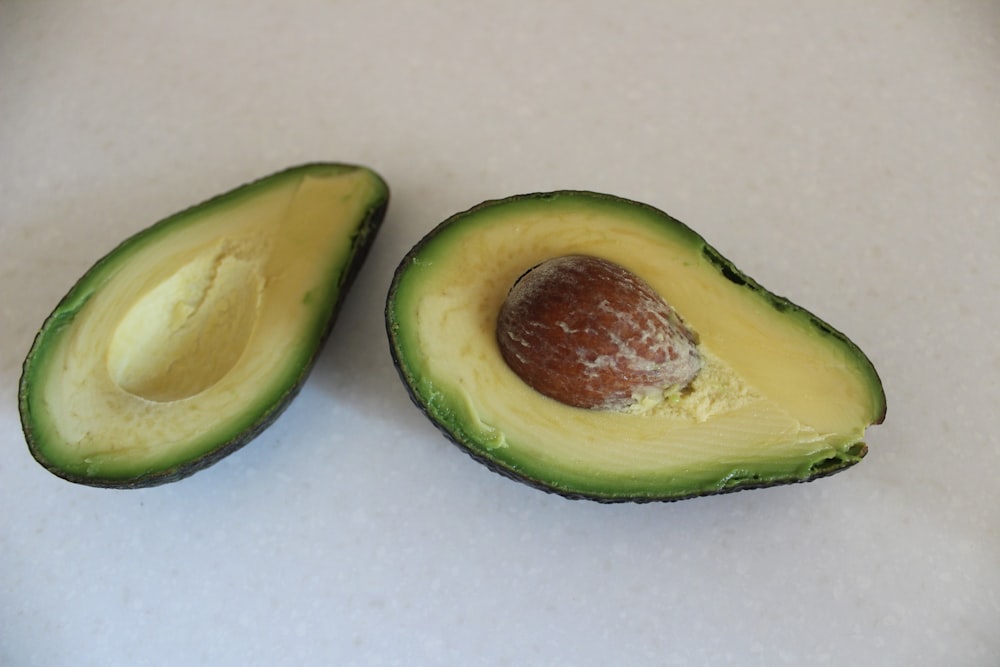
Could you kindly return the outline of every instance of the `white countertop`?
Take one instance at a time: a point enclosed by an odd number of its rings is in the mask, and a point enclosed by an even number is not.
[[[0,502],[0,665],[995,665],[1000,664],[1000,261],[1000,6],[991,2],[519,2],[194,1],[73,3],[39,0],[0,4]],[[447,443],[410,403],[390,361],[381,315],[391,272],[406,250],[439,221],[484,199],[557,188],[594,189],[648,202],[686,221],[752,277],[843,329],[872,358],[884,381],[889,406],[886,424],[869,430],[869,457],[848,472],[818,482],[666,504],[608,506],[553,497],[493,474]],[[393,188],[389,215],[318,365],[299,398],[274,426],[238,453],[184,481],[142,491],[108,491],[69,484],[47,473],[27,454],[15,409],[18,370],[36,329],[76,278],[120,240],[168,214],[283,167],[314,160],[358,162],[378,170]]]

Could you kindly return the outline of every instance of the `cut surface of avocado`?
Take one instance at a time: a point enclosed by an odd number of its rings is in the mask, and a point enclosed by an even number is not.
[[[667,500],[814,479],[856,464],[868,450],[863,441],[866,427],[883,421],[886,398],[873,364],[847,337],[809,312],[764,289],[740,271],[688,227],[657,209],[632,201],[590,192],[565,191],[521,196],[484,203],[443,222],[414,247],[397,268],[387,299],[386,322],[395,365],[413,400],[451,440],[499,473],[564,496],[610,501]],[[497,314],[511,286],[532,266],[562,255],[592,255],[619,264],[649,283],[698,335],[704,367],[688,388],[672,396],[646,397],[627,411],[582,410],[548,398],[529,387],[503,361],[496,340]]]
[[[346,291],[353,280],[384,217],[389,195],[385,182],[374,171],[354,165],[315,163],[292,168],[248,184],[170,217],[129,238],[93,266],[72,288],[44,323],[24,363],[18,398],[22,424],[31,454],[50,471],[73,482],[106,487],[142,487],[174,481],[212,464],[255,437],[277,417],[299,390],[323,345]]]

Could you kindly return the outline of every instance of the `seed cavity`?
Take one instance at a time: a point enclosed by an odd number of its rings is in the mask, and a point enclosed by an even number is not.
[[[231,370],[243,353],[258,320],[264,283],[258,254],[250,248],[229,241],[208,248],[150,290],[129,309],[114,331],[108,351],[107,363],[111,379],[126,392],[151,401],[168,402],[191,397],[213,386]]]

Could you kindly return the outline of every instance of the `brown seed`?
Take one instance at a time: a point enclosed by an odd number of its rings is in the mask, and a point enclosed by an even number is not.
[[[627,408],[640,397],[686,386],[697,374],[702,366],[695,335],[672,309],[647,283],[620,265],[591,256],[574,255],[550,259],[529,270],[512,287],[498,314],[497,339],[504,360],[523,381],[544,395],[574,407],[619,410]]]

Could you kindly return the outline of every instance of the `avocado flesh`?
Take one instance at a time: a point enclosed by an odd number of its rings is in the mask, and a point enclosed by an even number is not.
[[[692,230],[663,212],[635,202],[589,192],[556,192],[488,202],[448,219],[421,241],[400,264],[390,289],[386,311],[390,345],[400,374],[414,401],[448,437],[496,471],[551,492],[600,500],[666,500],[811,479],[851,466],[865,456],[864,428],[883,419],[886,399],[871,361],[842,334],[803,309],[767,291],[740,272]],[[496,316],[509,288],[526,270],[553,256],[591,254],[622,265],[652,285],[699,336],[706,367],[687,392],[624,413],[572,408],[535,392],[505,365],[495,341]]]
[[[32,455],[54,474],[78,483],[109,487],[149,486],[182,478],[216,461],[246,443],[271,423],[298,391],[321,348],[344,295],[365,256],[384,215],[389,192],[382,178],[366,168],[339,164],[309,164],[272,175],[170,217],[128,239],[100,261],[80,279],[45,322],[25,362],[21,380],[19,402],[23,427]]]

